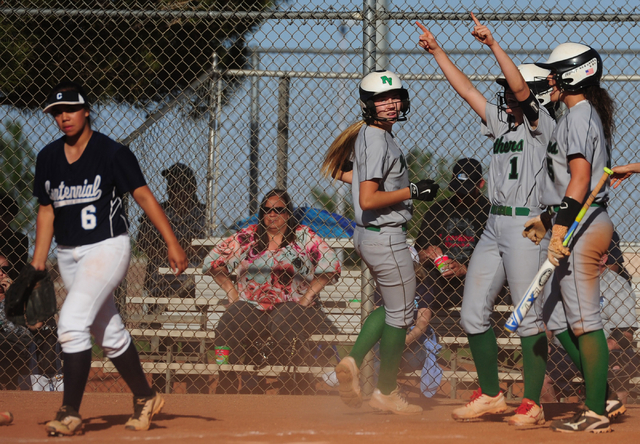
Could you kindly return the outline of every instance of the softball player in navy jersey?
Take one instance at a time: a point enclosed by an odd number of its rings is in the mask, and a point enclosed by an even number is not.
[[[433,200],[439,186],[429,179],[414,183],[409,182],[406,160],[398,143],[391,132],[394,123],[405,120],[409,107],[409,97],[398,76],[390,71],[375,71],[362,78],[359,90],[364,120],[352,125],[339,136],[330,148],[322,168],[326,175],[351,183],[357,226],[354,233],[354,243],[356,250],[369,268],[384,301],[384,306],[375,310],[367,317],[356,342],[349,355],[337,365],[336,370],[341,398],[348,406],[359,407],[362,403],[359,375],[359,369],[366,354],[380,340],[380,370],[378,383],[369,403],[374,409],[403,415],[420,414],[423,408],[408,403],[397,387],[397,377],[406,339],[406,330],[413,322],[416,283],[413,262],[406,241],[406,223],[412,218],[413,204],[411,199]]]
[[[540,105],[549,86],[544,80],[549,72],[532,65],[522,65],[518,68],[501,48],[486,26],[480,24],[472,14],[475,25],[472,35],[490,48],[497,60],[505,77],[497,80],[505,88],[504,95],[505,109],[489,103],[462,72],[453,64],[429,31],[418,23],[423,32],[418,44],[432,55],[452,86],[482,119],[481,133],[493,141],[488,182],[488,197],[492,205],[486,227],[471,257],[464,290],[461,313],[461,324],[468,337],[478,376],[479,388],[464,407],[457,408],[451,413],[454,419],[467,420],[491,413],[502,413],[508,409],[499,385],[497,341],[490,320],[496,300],[506,278],[515,305],[522,298],[540,266],[545,260],[549,235],[536,245],[521,236],[522,229],[529,217],[540,215],[549,203],[556,203],[551,182],[545,173],[545,150],[556,121]],[[509,421],[511,425],[544,424],[544,413],[540,404],[540,396],[544,380],[547,355],[547,340],[542,314],[543,296],[530,310],[517,330],[522,345],[524,376],[524,399]]]
[[[116,309],[113,293],[124,277],[129,266],[130,250],[127,219],[122,200],[124,194],[129,192],[162,234],[167,245],[170,264],[176,273],[180,273],[187,267],[187,260],[161,208],[148,188],[135,156],[130,150],[91,128],[89,103],[81,86],[72,82],[64,82],[55,86],[43,111],[52,115],[64,136],[43,148],[38,155],[33,193],[39,200],[35,249],[32,265],[39,270],[44,270],[53,236],[57,244],[59,270],[68,294],[60,311],[58,326],[58,336],[63,351],[65,386],[62,406],[55,419],[45,424],[49,435],[73,435],[83,430],[79,409],[91,366],[91,334],[114,364],[134,395],[134,415],[125,423],[128,430],[147,430],[154,414],[158,413],[164,404],[163,398],[152,391],[143,372],[135,346]]]
[[[561,295],[566,321],[552,316],[548,323],[549,330],[560,331],[568,324],[569,329],[556,335],[585,378],[585,408],[570,419],[551,422],[551,429],[563,432],[585,431],[598,433],[611,431],[607,408],[607,389],[608,349],[600,314],[599,259],[607,252],[614,229],[606,210],[609,188],[605,183],[574,234],[568,248],[562,245],[564,237],[575,219],[588,195],[601,178],[605,167],[609,167],[615,105],[608,93],[599,84],[603,69],[602,61],[596,50],[585,45],[574,43],[566,43],[558,46],[552,51],[548,61],[536,65],[551,70],[548,83],[552,86],[551,101],[564,103],[568,109],[558,122],[547,148],[549,174],[562,201],[553,226],[548,255],[551,262],[557,265],[552,281],[550,303]]]

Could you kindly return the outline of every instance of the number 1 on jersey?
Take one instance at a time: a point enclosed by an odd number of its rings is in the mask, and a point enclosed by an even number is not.
[[[511,166],[510,172],[508,178],[510,180],[517,180],[518,178],[518,167],[517,169],[518,158],[516,155],[509,160],[509,162]]]
[[[96,207],[94,205],[90,205],[85,207],[81,210],[81,224],[84,230],[90,230],[94,229],[97,225],[97,219],[95,215],[96,211]]]

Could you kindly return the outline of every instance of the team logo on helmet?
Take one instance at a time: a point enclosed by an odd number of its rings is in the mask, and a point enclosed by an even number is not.
[[[408,92],[403,86],[400,78],[394,73],[390,71],[382,70],[372,72],[363,78],[360,84],[359,89],[360,104],[362,109],[362,116],[365,121],[382,120],[388,120],[384,118],[378,117],[374,103],[374,98],[379,95],[392,91],[398,92],[401,104],[400,107],[400,114],[395,121],[405,121],[410,108],[410,102]]]

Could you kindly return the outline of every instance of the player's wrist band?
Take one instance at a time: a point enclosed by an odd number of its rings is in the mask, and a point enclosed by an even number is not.
[[[530,95],[525,101],[519,102],[521,108],[526,118],[531,122],[538,120],[539,116],[539,103],[537,99],[534,95],[530,89]]]
[[[558,211],[555,223],[559,225],[567,226],[567,227],[571,226],[581,209],[582,205],[577,201],[571,197],[565,196],[562,201],[559,211]]]

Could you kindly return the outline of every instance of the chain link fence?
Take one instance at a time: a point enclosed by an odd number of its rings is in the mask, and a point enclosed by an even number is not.
[[[500,89],[494,80],[501,70],[490,53],[471,36],[470,10],[489,28],[517,64],[547,59],[550,49],[565,41],[582,42],[599,49],[605,68],[603,83],[617,103],[612,165],[634,162],[640,134],[637,109],[639,32],[637,6],[627,1],[575,3],[545,0],[533,6],[510,1],[430,2],[378,0],[351,2],[257,0],[147,1],[126,0],[98,1],[22,0],[0,3],[0,49],[4,63],[0,71],[1,184],[3,196],[1,249],[12,279],[34,250],[36,204],[31,194],[36,152],[60,135],[49,117],[40,112],[48,91],[61,79],[83,82],[93,100],[93,128],[129,146],[137,156],[151,189],[164,207],[190,259],[190,267],[180,279],[171,276],[160,237],[133,201],[127,202],[133,255],[128,276],[115,294],[120,311],[140,351],[143,364],[156,389],[168,392],[208,393],[213,390],[279,393],[335,392],[331,369],[350,349],[364,319],[375,305],[373,282],[353,250],[346,220],[353,217],[350,186],[325,180],[318,172],[328,146],[343,129],[360,119],[357,91],[359,79],[373,69],[387,68],[399,74],[411,96],[410,119],[394,128],[408,157],[412,180],[430,178],[439,181],[445,198],[453,164],[463,156],[479,159],[487,176],[491,143],[480,134],[478,118],[449,85],[431,56],[417,46],[419,20],[427,26],[452,59],[491,103]],[[235,232],[255,222],[262,199],[273,188],[287,189],[299,216],[326,240],[341,262],[342,278],[325,286],[313,315],[286,321],[268,334],[253,325],[230,350],[221,347],[219,321],[227,313],[228,295],[201,267],[210,250]],[[459,323],[459,281],[445,284],[429,266],[419,271],[423,284],[431,283],[438,302],[427,313],[438,340],[426,337],[408,347],[401,381],[408,390],[464,399],[476,385],[475,368]],[[29,388],[37,378],[47,390],[60,386],[61,365],[53,338],[55,323],[37,334],[19,329],[20,319],[2,324],[2,386]],[[637,324],[635,294],[618,290],[614,299],[603,299],[603,312],[611,323],[612,372],[616,389],[637,398],[636,341],[619,340],[626,334],[635,335]],[[609,213],[620,236],[620,257],[634,291],[639,280],[637,178],[612,192]],[[504,334],[502,326],[510,311],[510,297],[506,288],[496,307],[494,318],[500,345],[501,384],[511,397],[522,397],[522,360],[517,337]],[[127,389],[96,346],[89,390],[118,391]],[[554,357],[551,375],[557,399],[580,396],[580,379]],[[419,203],[409,227],[410,239],[417,240],[428,204]],[[364,391],[372,390],[377,360],[372,353],[363,366]],[[66,294],[59,278],[56,283],[61,305]],[[56,255],[52,249],[49,266],[56,274]]]

